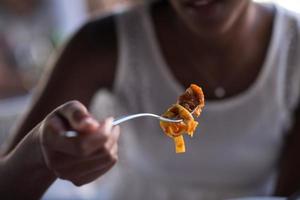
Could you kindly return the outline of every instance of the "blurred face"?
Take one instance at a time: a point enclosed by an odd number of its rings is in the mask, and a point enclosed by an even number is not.
[[[188,26],[188,27],[199,34],[221,34],[231,29],[244,15],[252,0],[169,0],[171,4],[179,15]]]

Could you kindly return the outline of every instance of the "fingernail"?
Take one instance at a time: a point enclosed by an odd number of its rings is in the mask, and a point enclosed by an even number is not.
[[[108,128],[108,125],[112,125],[114,118],[113,117],[110,117],[106,118],[100,121],[99,124],[102,128],[102,126],[107,126]]]
[[[91,126],[98,127],[99,125],[98,121],[97,121],[91,117],[87,117],[80,123],[83,127],[83,125],[87,126]]]
[[[107,120],[109,122],[113,122],[114,118],[112,117],[108,117]]]

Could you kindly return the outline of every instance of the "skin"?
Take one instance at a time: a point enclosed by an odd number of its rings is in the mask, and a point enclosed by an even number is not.
[[[8,180],[0,183],[1,197],[14,191],[23,191],[16,194],[33,199],[39,198],[57,177],[72,181],[76,185],[81,185],[93,181],[107,171],[117,160],[117,145],[119,132],[118,128],[112,128],[110,119],[100,122],[96,122],[86,109],[91,102],[93,94],[101,88],[112,89],[117,58],[117,46],[116,29],[112,18],[108,17],[99,21],[90,22],[81,29],[67,44],[55,63],[52,64],[36,92],[35,98],[31,108],[15,133],[11,134],[11,138],[2,152],[0,176],[0,180]],[[182,85],[187,86],[192,82],[204,84],[207,100],[216,100],[213,91],[216,85],[222,85],[227,91],[225,98],[236,95],[249,87],[255,80],[262,66],[270,39],[274,14],[273,10],[247,0],[219,0],[218,5],[218,11],[208,17],[200,13],[194,13],[186,10],[182,4],[183,0],[170,0],[169,4],[165,2],[154,5],[151,12],[157,36],[164,57],[173,74]],[[278,183],[275,194],[288,195],[295,191],[300,182],[299,164],[296,157],[299,147],[299,114],[295,114],[295,127],[291,130],[290,139],[283,150],[284,156],[280,163]],[[59,134],[63,130],[77,130],[81,134],[78,139],[67,140]],[[26,173],[30,174],[32,180],[23,180],[22,175]],[[74,112],[79,114],[81,120],[72,119]],[[247,46],[247,51],[239,51],[243,46]],[[78,99],[69,103],[63,104],[73,99]],[[238,73],[239,80],[234,79]],[[8,183],[13,183],[10,188]],[[60,164],[63,159],[64,165]]]

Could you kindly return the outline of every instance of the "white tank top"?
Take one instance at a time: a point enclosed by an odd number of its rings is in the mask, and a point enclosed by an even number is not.
[[[101,199],[160,200],[175,199],[196,200],[212,200],[250,196],[261,196],[271,194],[273,181],[276,174],[276,169],[285,134],[292,122],[292,112],[297,103],[300,89],[300,60],[295,56],[300,45],[298,38],[300,34],[298,22],[294,15],[277,6],[272,37],[264,64],[254,83],[245,91],[233,97],[217,101],[208,101],[200,118],[197,131],[192,139],[186,138],[187,153],[183,154],[175,154],[173,141],[161,132],[158,121],[151,119],[139,119],[120,125],[122,130],[119,153],[120,161],[114,169],[104,177],[89,185],[97,190]],[[111,115],[115,116],[143,112],[161,114],[170,106],[185,89],[176,79],[169,69],[162,55],[147,8],[140,7],[117,17],[117,26],[119,42],[119,57],[113,94],[102,90],[95,96],[91,109],[96,117],[101,118]]]

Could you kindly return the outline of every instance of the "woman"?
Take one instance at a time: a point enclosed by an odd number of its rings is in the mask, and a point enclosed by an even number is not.
[[[52,70],[38,90],[36,99],[29,113],[8,144],[4,154],[19,161],[17,153],[22,146],[26,147],[23,140],[36,144],[37,139],[30,138],[32,134],[25,134],[54,108],[72,99],[77,99],[92,110],[99,117],[108,115],[104,109],[110,104],[114,109],[113,116],[125,113],[145,112],[162,113],[190,83],[196,83],[203,87],[208,102],[200,121],[200,129],[201,135],[188,142],[188,152],[183,155],[175,155],[171,149],[171,141],[162,136],[156,121],[146,120],[135,121],[125,124],[122,135],[118,176],[111,180],[113,185],[112,199],[221,199],[250,196],[279,195],[290,195],[299,188],[299,160],[296,153],[299,149],[299,113],[297,113],[299,88],[299,61],[296,56],[300,45],[297,39],[299,35],[299,21],[294,15],[279,7],[255,3],[249,0],[171,0],[160,2],[151,6],[139,7],[121,15],[91,22],[81,29],[68,44]],[[42,157],[46,158],[46,164],[35,165],[36,158],[32,157],[28,165],[45,171],[31,175],[39,178],[40,187],[34,191],[40,194],[58,177],[66,179],[80,185],[93,181],[104,173],[91,174],[92,167],[85,163],[89,157],[104,153],[108,157],[113,157],[110,148],[99,148],[95,154],[90,151],[80,154],[82,158],[75,162],[71,162],[69,152],[51,154],[52,145],[43,145],[38,158]],[[57,123],[61,124],[60,129],[69,130],[76,129],[77,124],[72,122],[70,127],[63,126],[64,121],[71,119],[64,109],[58,108],[59,112],[55,116]],[[35,132],[43,138],[54,136],[59,131],[43,128]],[[66,148],[72,147],[72,141],[56,138]],[[105,100],[99,89],[107,89],[111,91]],[[65,166],[57,166],[57,160],[66,160]],[[111,166],[113,162],[101,161],[103,166]],[[72,104],[69,108],[80,107],[81,103]],[[111,143],[116,144],[118,137],[112,137]],[[10,162],[4,162],[3,170]],[[86,136],[79,130],[81,136]],[[112,130],[109,122],[108,127]]]

